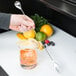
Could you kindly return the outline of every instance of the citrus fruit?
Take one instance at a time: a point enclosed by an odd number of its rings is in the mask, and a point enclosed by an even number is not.
[[[37,32],[36,35],[36,40],[40,41],[44,41],[46,38],[47,37],[45,33],[41,32]]]
[[[40,30],[40,31],[45,33],[48,37],[52,35],[53,33],[53,28],[50,26],[52,25],[46,24],[42,26]]]
[[[35,30],[28,30],[30,31],[23,32],[24,37],[27,38],[34,38],[36,33]]]
[[[22,40],[26,39],[23,34],[24,33],[17,33],[17,37]]]

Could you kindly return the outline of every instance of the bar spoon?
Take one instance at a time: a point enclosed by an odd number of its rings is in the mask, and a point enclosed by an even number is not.
[[[20,1],[15,1],[14,6],[22,12],[22,14],[24,14],[25,16],[25,14],[22,8],[21,3]]]

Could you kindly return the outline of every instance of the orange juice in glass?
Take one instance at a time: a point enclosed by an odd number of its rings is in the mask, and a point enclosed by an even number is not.
[[[20,50],[20,63],[23,68],[27,69],[31,69],[35,67],[36,67],[37,63],[37,55],[36,50],[30,49],[22,49],[24,50]]]

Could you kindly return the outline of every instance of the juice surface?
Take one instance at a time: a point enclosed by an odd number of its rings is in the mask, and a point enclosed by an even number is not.
[[[29,49],[24,49],[26,50],[21,50],[20,53],[20,61],[22,65],[27,65],[28,66],[33,65],[37,63],[37,55],[35,50]]]

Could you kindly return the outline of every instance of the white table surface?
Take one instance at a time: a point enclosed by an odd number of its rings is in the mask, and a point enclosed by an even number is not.
[[[50,47],[48,48],[50,53],[56,61],[60,66],[61,71],[62,72],[58,73],[53,69],[50,58],[49,57],[46,53],[44,49],[44,51],[37,51],[38,55],[38,62],[37,67],[33,68],[35,69],[27,70],[23,69],[20,65],[19,56],[19,47],[18,49],[16,42],[18,41],[18,37],[17,39],[16,34],[17,32],[12,31],[0,34],[0,64],[5,70],[9,75],[10,76],[76,76],[76,38],[75,38],[70,35],[59,29],[54,26],[53,26],[55,30],[55,34],[51,37],[50,36],[49,40],[54,41],[56,45],[54,47]]]

